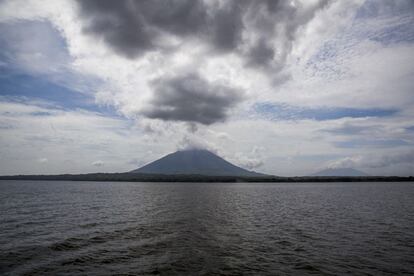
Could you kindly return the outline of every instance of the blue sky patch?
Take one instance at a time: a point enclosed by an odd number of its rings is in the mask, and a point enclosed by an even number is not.
[[[46,77],[34,76],[22,73],[15,73],[5,72],[5,68],[0,68],[0,95],[9,100],[17,99],[40,100],[53,103],[66,110],[82,109],[90,111],[97,112],[114,117],[119,117],[114,108],[109,106],[102,106],[95,103],[94,94],[87,94],[72,90],[66,87],[50,81]],[[46,114],[32,114],[35,116],[48,115]]]
[[[285,104],[269,103],[258,103],[253,106],[254,111],[261,116],[271,120],[301,120],[308,119],[320,121],[333,120],[343,118],[382,117],[391,116],[397,113],[396,109],[369,108],[363,109],[354,108],[316,107],[312,108],[295,106]]]
[[[405,129],[410,132],[414,132],[414,126],[409,126],[411,127],[406,127]]]
[[[353,140],[336,142],[333,144],[337,147],[342,148],[391,148],[401,146],[407,146],[411,144],[403,140],[397,139],[392,139],[380,140],[374,139],[372,140]]]
[[[92,95],[88,95],[77,92],[51,82],[44,78],[23,74],[10,74],[6,77],[0,77],[0,96],[7,96],[37,98],[54,102],[66,108],[88,108],[95,104]],[[2,74],[4,70],[0,70],[0,74]]]

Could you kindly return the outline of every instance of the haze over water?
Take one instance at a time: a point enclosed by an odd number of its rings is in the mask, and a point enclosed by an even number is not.
[[[0,181],[0,271],[1,275],[131,274],[192,275],[305,275],[309,274],[328,275],[350,274],[363,275],[414,274],[414,183],[288,183],[272,184],[250,183],[145,183],[25,181]]]

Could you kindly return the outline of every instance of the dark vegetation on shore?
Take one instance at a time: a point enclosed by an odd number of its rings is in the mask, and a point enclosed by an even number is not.
[[[248,177],[246,176],[216,176],[194,175],[171,175],[149,174],[125,173],[91,173],[89,174],[72,174],[50,175],[24,175],[0,176],[0,180],[53,180],[76,181],[117,181],[140,182],[379,182],[386,181],[390,182],[401,181],[414,181],[413,175],[408,177],[388,176],[325,176],[313,176],[291,177],[267,176]]]

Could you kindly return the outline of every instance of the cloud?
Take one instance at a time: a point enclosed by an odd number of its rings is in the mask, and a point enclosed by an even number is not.
[[[168,78],[164,78],[153,81],[154,96],[149,105],[143,113],[148,118],[165,120],[190,122],[194,122],[209,125],[218,122],[222,122],[227,118],[229,109],[233,107],[242,100],[241,92],[222,84],[214,83],[210,83],[193,73],[182,76]]]
[[[210,29],[212,43],[216,49],[224,52],[232,50],[237,48],[240,42],[242,37],[243,25],[243,8],[244,1],[227,1],[222,3],[221,2],[222,6],[214,12],[212,17],[208,23],[208,26],[212,26],[211,31]]]
[[[152,47],[151,37],[140,17],[139,10],[134,3],[139,3],[132,1],[122,1],[118,2],[110,1],[79,1],[81,14],[87,23],[85,25],[84,32],[88,34],[92,34],[103,40],[118,53],[127,57],[132,58],[136,56],[142,51]]]
[[[375,160],[412,150],[413,96],[414,50],[412,0],[390,2],[355,0],[345,1],[303,0],[281,1],[233,1],[211,0],[189,1],[70,1],[0,0],[1,43],[0,64],[1,78],[0,95],[23,95],[29,98],[16,105],[0,99],[0,171],[4,173],[42,173],[106,171],[127,171],[134,168],[129,160],[151,161],[177,149],[177,145],[200,145],[213,148],[229,160],[247,167],[254,167],[264,162],[260,169],[270,174],[297,175],[316,171],[315,167],[342,157],[371,156]],[[414,170],[408,161],[395,166],[388,160],[386,167],[366,169],[373,176],[372,170],[407,173]],[[65,84],[68,90],[55,86],[41,86],[29,79]],[[34,103],[32,97],[58,102],[62,107]],[[111,166],[96,167],[91,164],[95,160],[111,160]],[[16,76],[27,75],[31,78],[15,78],[15,86],[10,80],[9,69],[13,69]],[[88,92],[91,97],[74,98],[72,90]],[[250,152],[256,144],[266,148],[259,156]],[[49,158],[48,167],[32,161],[40,157]],[[97,83],[79,80],[92,75]]]
[[[171,46],[162,36],[168,35],[185,37],[201,35],[207,31],[208,21],[209,19],[206,7],[203,1],[123,1],[110,1],[88,0],[86,1],[78,1],[80,14],[85,25],[84,32],[100,38],[109,46],[119,54],[129,58],[135,58],[150,50],[159,50],[166,47]],[[226,45],[226,41],[219,36],[216,42]]]
[[[11,126],[6,128],[0,128],[0,174],[67,173],[85,173],[93,171],[96,167],[92,165],[94,160],[111,160],[111,166],[105,171],[125,171],[124,159],[140,156],[144,145],[152,145],[152,141],[144,141],[140,131],[126,129],[127,122],[100,114],[79,109],[75,110],[67,110],[54,106],[27,101],[17,102],[6,101],[0,98],[0,125]],[[49,116],[39,116],[34,114],[48,112]],[[122,147],[130,147],[136,149],[133,151],[129,150],[125,151]],[[169,151],[162,145],[157,148],[162,151]],[[39,165],[47,162],[47,167]],[[36,161],[34,165],[32,160]]]
[[[99,160],[92,162],[91,164],[96,167],[100,167],[104,166],[105,163],[103,161]]]
[[[274,55],[274,51],[271,46],[270,46],[266,43],[265,39],[260,39],[255,45],[255,46],[250,49],[247,56],[248,56],[248,64],[254,66],[269,66],[271,63],[273,59]]]
[[[123,1],[115,1],[88,0],[77,1],[84,33],[91,35],[103,41],[118,54],[130,59],[138,58],[149,51],[173,51],[183,43],[194,40],[204,44],[218,52],[224,52],[232,51],[246,57],[246,63],[251,65],[280,70],[284,65],[290,52],[298,30],[312,20],[316,13],[328,6],[329,1],[325,0],[317,1],[311,4],[306,4],[296,1],[291,2],[266,0],[252,1],[203,1],[181,0]]]
[[[70,58],[65,48],[65,44],[58,31],[53,28],[50,23],[37,21],[24,21],[20,22],[16,22],[0,23],[0,48],[2,52],[0,58],[11,67],[18,67],[30,73],[50,74],[65,71]]]
[[[187,134],[189,135],[184,135],[177,145],[177,150],[186,150],[201,149],[208,150],[217,154],[218,151],[216,147],[212,144],[203,139],[191,134]]]
[[[37,162],[42,163],[47,163],[48,161],[48,159],[46,158],[41,158],[37,159]]]
[[[299,42],[304,28],[320,13],[328,11],[334,5],[324,0],[311,2],[293,1],[192,1],[186,0],[172,1],[105,1],[87,0],[75,2],[78,5],[62,5],[68,10],[62,15],[47,6],[32,2],[34,16],[39,16],[36,11],[51,22],[62,35],[66,42],[71,61],[71,65],[81,72],[93,74],[105,83],[99,88],[92,87],[98,103],[104,105],[113,105],[119,113],[129,118],[140,118],[144,117],[167,121],[189,121],[188,112],[196,111],[197,117],[190,121],[208,125],[226,120],[228,109],[240,102],[234,97],[237,92],[234,87],[242,87],[241,91],[248,91],[249,97],[261,97],[261,91],[269,91],[289,79],[289,66],[296,57],[292,56],[295,44]],[[197,77],[216,89],[215,82],[225,83],[226,90],[232,90],[227,98],[212,92],[202,99],[196,90],[191,96],[197,95],[200,104],[191,109],[187,106],[178,106],[176,100],[161,97],[168,88],[161,85],[172,85],[171,78],[185,80],[189,78],[188,72],[197,72]],[[219,104],[217,109],[208,110],[215,101]],[[38,9],[47,9],[49,12],[39,13]],[[158,85],[153,85],[153,79],[158,79]],[[111,51],[104,51],[102,46],[106,46]],[[89,46],[94,43],[93,51]]]
[[[412,150],[408,152],[403,152],[398,154],[382,155],[381,155],[377,158],[371,158],[365,159],[363,164],[368,167],[373,168],[381,168],[393,165],[397,165],[403,163],[405,163],[413,165],[414,163],[414,151]]]
[[[243,157],[245,158],[242,158],[238,159],[238,164],[239,164],[243,167],[249,169],[255,169],[260,167],[263,165],[263,161],[259,159],[255,158]]]
[[[414,152],[412,149],[411,151],[405,152],[393,153],[385,155],[381,154],[356,155],[342,158],[328,163],[326,167],[333,168],[369,168],[373,169],[378,168],[384,168],[403,164],[407,164],[414,165]]]
[[[243,167],[249,169],[255,169],[260,167],[264,165],[263,156],[263,152],[265,151],[264,147],[254,146],[248,154],[245,154],[240,152],[236,154],[234,158],[232,158],[236,164],[238,164]]]
[[[127,58],[137,58],[147,51],[170,50],[177,45],[176,40],[200,40],[219,51],[226,51],[235,49],[241,39],[241,34],[243,27],[242,17],[248,8],[248,1],[228,1],[224,2],[214,1],[169,0],[137,1],[120,1],[114,2],[110,1],[88,0],[86,1],[78,1],[80,15],[84,25],[83,29],[85,33],[101,39],[110,47],[119,54]]]

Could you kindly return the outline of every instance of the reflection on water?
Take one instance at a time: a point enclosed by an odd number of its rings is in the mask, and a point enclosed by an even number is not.
[[[368,275],[414,273],[414,183],[288,183],[274,184],[244,183],[146,183],[0,181],[0,275],[28,274],[32,275],[93,274],[105,275],[118,274],[204,275],[274,275],[339,274]]]

